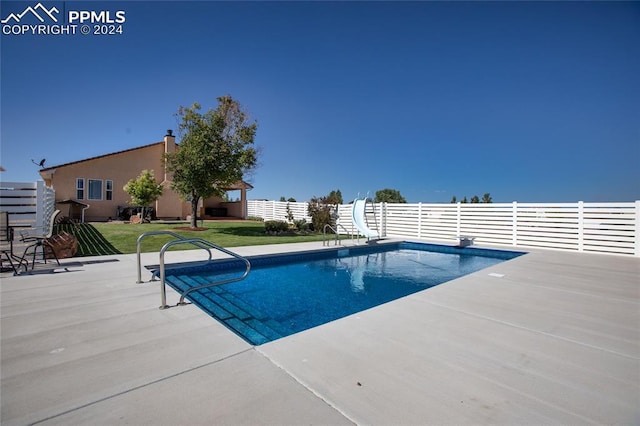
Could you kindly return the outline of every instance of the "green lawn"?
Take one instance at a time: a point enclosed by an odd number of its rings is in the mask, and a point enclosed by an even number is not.
[[[202,231],[182,230],[176,228],[189,226],[185,223],[147,223],[143,224],[113,223],[98,223],[74,225],[58,225],[57,232],[65,231],[78,237],[79,245],[77,256],[85,256],[124,253],[135,253],[137,238],[145,232],[166,230],[171,231],[186,238],[200,238],[221,246],[227,247],[317,241],[322,241],[322,234],[269,236],[265,234],[264,223],[251,221],[241,222],[231,222],[218,221],[214,222],[204,222]],[[142,252],[159,252],[164,244],[176,238],[167,235],[145,237],[142,243]],[[193,245],[177,245],[171,248],[177,250],[194,249]]]

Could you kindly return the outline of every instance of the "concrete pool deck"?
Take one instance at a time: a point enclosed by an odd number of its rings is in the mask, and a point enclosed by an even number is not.
[[[20,276],[2,275],[0,290],[1,342],[1,425],[54,424],[185,424],[640,424],[640,258],[629,257],[527,249],[528,254],[395,301],[255,348],[192,305],[161,310],[158,283],[136,284],[136,255],[65,259],[69,270]],[[233,248],[238,254],[249,255],[321,248],[321,242]],[[195,252],[169,252],[168,262],[192,260]],[[143,264],[158,264],[158,253],[143,254]],[[168,287],[168,302],[175,305],[179,296]]]

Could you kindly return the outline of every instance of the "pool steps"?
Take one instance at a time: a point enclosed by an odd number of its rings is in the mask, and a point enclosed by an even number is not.
[[[211,287],[200,291],[192,293],[188,296],[191,302],[210,312],[225,325],[241,335],[246,336],[251,344],[257,345],[280,338],[291,333],[278,331],[284,327],[274,320],[263,321],[266,317],[231,294],[218,287]],[[181,275],[167,277],[167,284],[182,293],[190,288],[201,286],[207,282],[202,277]]]

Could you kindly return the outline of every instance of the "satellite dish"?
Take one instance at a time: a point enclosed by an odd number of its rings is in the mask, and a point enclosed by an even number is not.
[[[32,159],[31,161],[35,164],[42,168],[44,168],[44,164],[45,166],[46,159],[43,158],[39,163],[38,163]]]

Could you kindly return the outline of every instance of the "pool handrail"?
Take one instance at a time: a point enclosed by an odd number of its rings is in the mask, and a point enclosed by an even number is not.
[[[136,245],[137,259],[137,279],[136,283],[139,284],[143,283],[141,276],[141,244],[142,240],[148,236],[159,235],[170,235],[180,240],[185,240],[188,239],[178,234],[171,231],[163,230],[157,231],[149,231],[142,234],[138,237]],[[209,259],[203,262],[205,263],[211,261],[212,257],[211,250],[205,245],[201,245],[193,243],[193,245],[208,251],[209,255]],[[154,278],[152,275],[152,280]]]
[[[324,228],[323,229],[323,246],[325,246],[326,232],[327,228],[331,229],[334,232],[335,236],[335,240],[334,245],[339,245],[339,235],[337,230],[329,224],[325,224]],[[347,234],[350,235],[352,240],[353,240],[354,236],[352,232],[351,232],[346,228],[342,225],[338,223],[337,225],[336,223],[336,228],[338,227],[342,227]],[[360,237],[358,233],[357,237],[358,245],[359,243],[359,239]],[[330,245],[328,241],[327,242],[326,246]]]
[[[178,305],[185,305],[184,298],[190,293],[205,288],[243,280],[249,274],[251,267],[249,260],[240,255],[208,241],[200,238],[191,238],[189,239],[181,239],[168,242],[163,246],[160,252],[160,256],[159,265],[160,269],[161,303],[160,309],[166,309],[169,307],[166,303],[165,269],[164,256],[165,253],[171,246],[179,244],[191,244],[199,246],[200,245],[215,249],[231,256],[244,262],[246,267],[244,274],[240,277],[214,282],[196,287],[194,287],[182,292]]]

